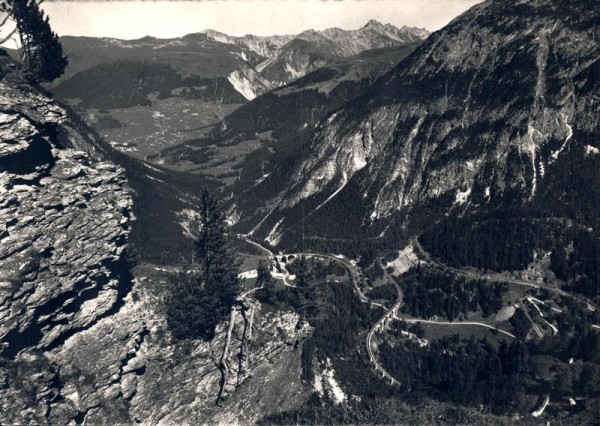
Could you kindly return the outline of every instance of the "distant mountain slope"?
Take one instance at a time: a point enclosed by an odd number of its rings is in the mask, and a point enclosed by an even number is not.
[[[260,36],[248,35],[241,37],[234,37],[212,30],[172,39],[161,39],[146,37],[136,40],[123,40],[108,38],[74,37],[68,36],[60,38],[64,50],[71,60],[64,76],[55,85],[68,80],[78,73],[99,65],[124,60],[138,62],[167,64],[182,74],[183,78],[193,76],[201,78],[226,78],[234,89],[249,100],[273,88],[289,82],[331,61],[350,56],[366,50],[383,47],[396,46],[423,40],[429,33],[424,29],[397,28],[372,21],[364,27],[355,31],[332,29],[321,31],[308,31],[296,36]]]
[[[196,77],[184,77],[170,65],[161,63],[138,62],[129,60],[122,60],[114,62],[100,64],[80,72],[52,89],[54,94],[63,99],[77,100],[77,107],[81,109],[94,108],[101,109],[126,108],[138,105],[151,105],[150,95],[165,98],[173,96],[173,92],[179,89],[184,92],[187,97],[215,102],[228,103],[243,103],[246,99],[223,77],[204,78]]]
[[[204,77],[225,77],[231,72],[247,61],[251,62],[263,58],[249,51],[244,51],[238,46],[213,40],[205,34],[191,34],[180,38],[170,39],[159,39],[152,37],[146,37],[135,40],[123,40],[111,38],[78,37],[66,36],[60,38],[64,50],[71,60],[62,79],[65,80],[77,73],[98,64],[121,60],[144,61],[153,61],[161,63],[166,63],[181,71],[185,75],[198,75]]]
[[[272,56],[281,47],[294,38],[293,35],[258,36],[250,34],[240,37],[230,36],[221,32],[213,30],[207,30],[202,33],[211,39],[223,43],[236,45],[245,50],[251,51],[264,57]]]
[[[241,229],[283,244],[297,244],[301,237],[315,245],[325,237],[351,242],[354,238],[380,238],[394,244],[437,222],[450,212],[515,208],[541,209],[541,215],[569,217],[588,227],[600,217],[598,168],[599,90],[600,49],[594,29],[600,13],[591,1],[536,0],[532,1],[488,1],[476,6],[430,37],[423,45],[380,80],[363,97],[332,114],[317,127],[308,149],[293,163],[284,163],[255,188],[241,194]],[[523,249],[531,257],[532,246]]]

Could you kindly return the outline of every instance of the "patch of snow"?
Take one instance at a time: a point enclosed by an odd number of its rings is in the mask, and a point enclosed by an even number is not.
[[[148,175],[145,176],[152,180],[160,182],[164,184],[165,184],[167,183],[162,180]]]
[[[569,398],[569,402],[571,406],[575,406],[576,405],[576,401],[572,398]]]
[[[164,173],[163,171],[144,162],[145,163],[142,163],[144,166],[152,170],[162,173]]]
[[[237,210],[237,206],[235,203],[232,208],[229,211],[226,218],[226,222],[230,227],[237,223],[240,219],[240,215],[238,211]]]
[[[333,114],[327,119],[327,124],[331,124],[336,117],[337,117],[338,113],[337,112]]]
[[[260,184],[261,183],[270,175],[270,173],[266,173],[268,174],[265,174],[261,177],[255,182],[255,186]]]
[[[471,188],[466,189],[468,190],[462,191],[458,191],[456,195],[454,203],[455,205],[459,205],[464,204],[467,200],[471,193]]]
[[[531,159],[531,163],[533,172],[531,184],[531,197],[534,197],[537,187],[537,168],[536,164],[537,154],[537,144],[535,143],[534,136],[536,134],[543,135],[536,128],[529,123],[526,143],[524,145],[525,151],[530,154]]]
[[[532,414],[533,417],[538,417],[542,415],[545,409],[548,404],[550,399],[550,398],[548,394],[545,398],[543,403],[539,409],[534,411]]]
[[[600,154],[600,149],[597,148],[590,145],[586,145],[585,150],[586,155],[596,155]]]
[[[551,154],[551,158],[552,158],[551,162],[555,161],[563,150],[564,150],[567,144],[572,137],[573,135],[573,131],[572,126],[569,125],[567,121],[569,117],[563,113],[561,111],[560,115],[563,121],[563,122],[567,129],[567,135],[561,147],[556,151]]]

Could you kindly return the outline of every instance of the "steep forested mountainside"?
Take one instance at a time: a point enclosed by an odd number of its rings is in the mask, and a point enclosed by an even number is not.
[[[309,244],[319,245],[324,238],[350,242],[356,238],[376,237],[398,246],[398,239],[413,236],[450,213],[453,218],[474,211],[485,212],[500,208],[515,210],[523,206],[540,217],[574,220],[583,227],[593,226],[599,215],[598,151],[598,77],[600,50],[595,29],[599,12],[591,0],[565,2],[549,0],[528,1],[488,1],[476,6],[433,35],[423,45],[380,80],[362,98],[338,110],[319,124],[304,155],[284,164],[254,188],[240,195],[241,229],[276,243],[295,244],[302,235]],[[532,241],[524,250],[530,257],[534,246]]]

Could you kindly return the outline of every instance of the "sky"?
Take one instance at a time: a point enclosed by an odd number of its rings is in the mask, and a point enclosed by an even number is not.
[[[310,28],[318,30],[336,26],[346,29],[358,29],[371,19],[397,26],[403,25],[421,27],[433,31],[440,28],[464,11],[482,0],[242,0],[168,1],[46,1],[41,5],[49,16],[52,29],[61,36],[70,35],[135,39],[148,35],[161,38],[171,38],[208,29],[213,29],[237,36],[250,33],[258,35],[295,34]]]

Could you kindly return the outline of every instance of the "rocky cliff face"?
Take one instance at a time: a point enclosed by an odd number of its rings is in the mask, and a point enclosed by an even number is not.
[[[171,341],[160,306],[164,291],[151,268],[136,269],[132,291],[124,298],[122,307],[117,312],[98,321],[92,326],[70,336],[62,345],[47,351],[24,350],[16,359],[9,361],[0,359],[1,400],[1,420],[8,423],[53,423],[124,424],[134,423],[155,424],[180,424],[252,422],[270,413],[297,408],[305,402],[311,391],[310,386],[301,383],[301,346],[295,347],[311,331],[306,327],[296,330],[297,314],[282,312],[263,312],[259,305],[248,304],[245,311],[235,310],[231,330],[228,323],[219,324],[212,342],[189,341],[175,344]]]
[[[2,299],[0,334],[4,344],[2,355],[14,358],[25,346],[46,349],[56,345],[74,332],[88,327],[115,307],[128,280],[123,257],[129,231],[131,198],[126,186],[123,170],[104,162],[92,162],[84,152],[63,146],[75,146],[79,141],[70,139],[68,126],[63,126],[68,114],[42,95],[20,91],[0,82],[0,116],[2,143],[0,147],[0,190],[2,197],[0,204],[0,217],[2,241],[0,252],[1,265]]]
[[[368,226],[380,233],[396,217],[433,201],[447,211],[461,206],[523,204],[544,198],[554,190],[554,198],[573,190],[564,182],[563,173],[568,164],[580,164],[579,175],[592,174],[597,162],[597,140],[593,137],[598,131],[598,45],[593,25],[599,14],[590,1],[563,2],[548,0],[526,1],[488,1],[474,7],[428,39],[423,45],[380,80],[363,98],[334,113],[318,127],[312,139],[310,150],[292,170],[286,190],[266,202],[269,213],[274,205],[295,223],[301,215],[315,222],[323,220],[327,212],[338,211],[351,198],[366,208],[349,212],[355,219],[350,226]],[[267,237],[281,216],[275,213],[253,230]],[[284,231],[287,219],[278,228]]]
[[[262,56],[267,57],[274,55],[278,49],[294,38],[293,35],[260,36],[249,34],[240,37],[230,36],[221,32],[213,30],[207,30],[203,32],[210,39],[223,43],[236,45],[246,50]]]
[[[205,423],[224,415],[216,404],[247,406],[238,419],[249,421],[280,409],[293,409],[304,402],[308,392],[300,382],[300,343],[310,330],[306,327],[297,329],[298,315],[287,312],[262,312],[260,305],[247,299],[232,314],[232,320],[219,325],[214,341],[173,343],[162,311],[166,280],[171,278],[153,266],[140,266],[132,271],[127,259],[130,229],[134,221],[132,195],[123,169],[107,161],[106,146],[93,143],[94,134],[52,99],[20,80],[11,61],[0,58],[2,70],[9,69],[0,84],[0,423],[64,424],[69,423]],[[269,392],[260,386],[246,386],[250,378],[261,383],[297,383],[284,392]],[[258,396],[263,405],[254,402]]]

